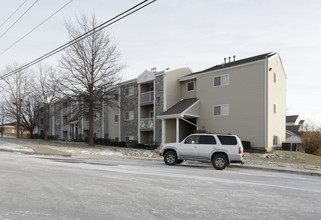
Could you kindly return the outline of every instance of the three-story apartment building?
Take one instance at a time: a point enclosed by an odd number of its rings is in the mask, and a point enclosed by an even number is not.
[[[275,147],[280,147],[285,138],[286,130],[285,114],[286,106],[286,76],[279,54],[273,52],[238,60],[225,59],[223,63],[198,72],[192,72],[188,66],[184,66],[157,72],[155,68],[150,71],[144,71],[138,78],[120,83],[116,88],[118,94],[114,97],[118,102],[118,107],[112,107],[106,106],[101,113],[97,113],[95,124],[95,131],[97,139],[107,137],[115,140],[128,142],[133,141],[146,144],[158,144],[168,142],[178,142],[196,130],[202,130],[215,133],[232,133],[237,135],[243,140],[250,141],[252,147],[268,150]],[[82,118],[77,121],[66,123],[68,115],[72,113],[72,105],[61,103],[61,111],[52,117],[51,133],[63,139],[74,139],[78,134],[83,138],[89,135],[86,129],[87,121]],[[59,120],[64,123],[59,124]]]

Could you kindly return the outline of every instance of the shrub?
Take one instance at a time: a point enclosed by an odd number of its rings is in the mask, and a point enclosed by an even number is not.
[[[251,147],[251,142],[249,141],[242,141],[242,146],[243,144],[244,149],[250,149]]]
[[[319,132],[304,132],[302,136],[301,137],[302,142],[302,146],[305,150],[306,153],[314,154],[315,155],[319,155],[321,151],[321,133]]]
[[[123,141],[119,142],[118,141],[118,146],[121,147],[126,147],[127,145],[127,143]]]

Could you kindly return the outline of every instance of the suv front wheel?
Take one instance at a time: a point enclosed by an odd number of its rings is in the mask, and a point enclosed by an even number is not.
[[[214,168],[218,170],[222,170],[228,165],[228,161],[227,157],[223,154],[219,154],[215,155],[212,159],[212,163]]]
[[[164,156],[164,160],[165,164],[172,166],[176,164],[177,162],[177,158],[178,160],[176,153],[177,152],[172,151],[168,151]]]

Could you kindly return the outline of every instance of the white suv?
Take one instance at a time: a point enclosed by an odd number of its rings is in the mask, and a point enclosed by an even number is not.
[[[226,134],[192,134],[185,138],[182,142],[178,143],[171,143],[165,144],[160,146],[160,155],[164,157],[164,162],[168,165],[173,165],[182,163],[185,160],[191,160],[205,162],[212,162],[215,169],[222,170],[226,167],[230,165],[230,163],[243,163],[243,147],[241,141],[238,136],[234,135]]]

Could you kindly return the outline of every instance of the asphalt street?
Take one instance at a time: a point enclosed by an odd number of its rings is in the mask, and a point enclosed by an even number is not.
[[[321,212],[321,178],[317,177],[271,172],[263,172],[230,167],[222,171],[217,171],[207,164],[201,165],[192,165],[166,166],[162,161],[77,159],[58,157],[48,157],[4,152],[0,152],[0,219],[319,219]]]

